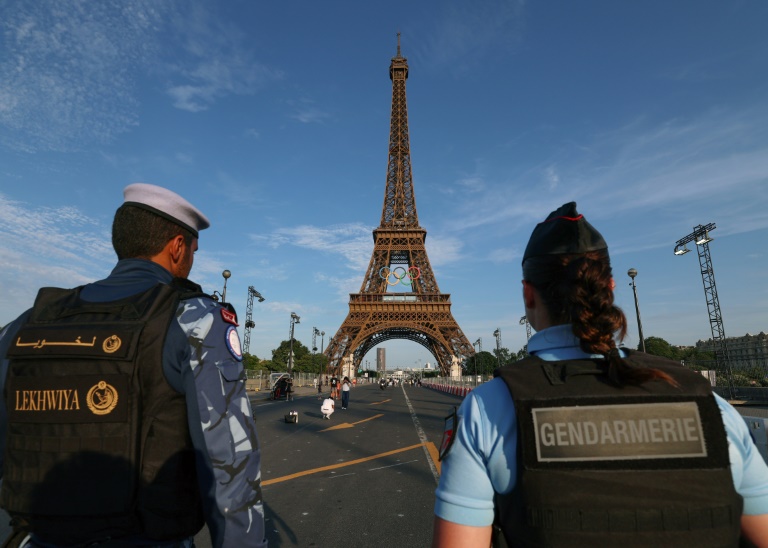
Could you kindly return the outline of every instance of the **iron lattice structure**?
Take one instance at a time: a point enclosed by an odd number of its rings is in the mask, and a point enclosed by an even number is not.
[[[731,361],[728,348],[716,286],[709,246],[709,232],[717,228],[713,222],[706,225],[698,225],[694,228],[692,233],[677,241],[675,249],[675,254],[683,254],[688,252],[687,243],[694,242],[697,248],[699,261],[713,342],[715,351],[716,371],[725,374],[730,397],[734,397]]]
[[[251,336],[251,329],[256,326],[252,319],[253,303],[254,296],[260,302],[264,300],[260,293],[252,286],[249,286],[248,291],[248,296],[246,310],[246,320],[244,326],[245,327],[244,334],[243,353],[245,354],[249,353],[250,340]]]
[[[380,226],[373,231],[374,250],[359,293],[350,294],[349,313],[325,351],[331,371],[337,371],[345,362],[352,371],[357,370],[365,354],[378,344],[391,339],[404,339],[419,343],[432,353],[444,375],[448,374],[452,365],[474,354],[474,349],[452,315],[450,295],[440,292],[425,249],[426,231],[419,224],[412,176],[406,99],[407,59],[401,56],[398,34],[397,54],[391,61],[389,72],[393,87],[388,161],[385,193]],[[403,292],[392,291],[404,287],[409,289]]]

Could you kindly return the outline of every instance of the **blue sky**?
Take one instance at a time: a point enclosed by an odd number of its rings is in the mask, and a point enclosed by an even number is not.
[[[264,358],[288,336],[290,311],[302,316],[295,337],[310,347],[312,326],[333,335],[348,314],[348,294],[359,290],[373,247],[371,231],[379,224],[385,186],[391,93],[388,68],[399,30],[410,71],[407,88],[414,185],[420,223],[428,231],[427,250],[441,290],[452,295],[453,315],[471,342],[482,336],[484,350],[495,348],[493,330],[501,329],[503,346],[515,351],[525,345],[519,259],[534,225],[559,205],[572,200],[609,241],[617,284],[616,299],[630,320],[628,346],[638,343],[633,297],[626,271],[635,267],[644,334],[684,345],[712,337],[697,255],[673,256],[674,243],[700,224],[716,223],[710,247],[726,336],[765,331],[768,303],[768,45],[768,4],[761,1],[534,2],[514,1],[351,2],[166,1],[32,2],[1,0],[0,33],[0,326],[29,307],[39,286],[73,286],[106,276],[115,262],[108,231],[126,185],[135,182],[159,183],[182,194],[208,214],[213,226],[203,233],[191,277],[209,291],[223,289],[222,270],[232,270],[226,292],[244,319],[248,286],[253,285],[267,300],[254,305],[250,352]],[[424,364],[435,360],[415,342],[386,342],[389,367]]]

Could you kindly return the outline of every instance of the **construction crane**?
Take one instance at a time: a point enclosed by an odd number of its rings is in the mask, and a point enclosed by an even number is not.
[[[256,325],[252,319],[253,299],[257,298],[259,302],[263,302],[265,299],[253,286],[249,286],[248,291],[248,297],[246,311],[245,329],[244,334],[243,354],[249,353],[250,337],[250,331]]]

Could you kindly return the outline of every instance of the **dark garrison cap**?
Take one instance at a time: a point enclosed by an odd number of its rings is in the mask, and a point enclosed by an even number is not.
[[[538,224],[533,231],[524,253],[523,262],[531,257],[545,255],[578,254],[594,251],[607,249],[607,245],[601,234],[577,211],[575,202],[570,202],[550,213],[546,220]]]
[[[210,223],[206,216],[181,196],[165,188],[145,183],[133,183],[124,189],[124,205],[128,205],[141,208],[156,214],[190,231],[195,237],[199,237],[199,231],[209,227]]]

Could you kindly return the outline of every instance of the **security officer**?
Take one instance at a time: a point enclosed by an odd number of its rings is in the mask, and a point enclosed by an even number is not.
[[[159,186],[137,183],[124,188],[125,201],[115,214],[111,239],[119,261],[107,279],[70,290],[45,288],[39,292],[34,306],[0,332],[0,453],[3,473],[0,505],[11,515],[16,543],[28,534],[25,546],[136,546],[189,547],[206,521],[215,547],[266,547],[260,473],[260,454],[252,410],[245,391],[241,350],[234,311],[215,302],[188,279],[198,245],[198,231],[210,226],[206,217],[182,197]]]
[[[523,296],[528,320],[537,332],[527,344],[531,357],[496,370],[496,378],[472,391],[460,406],[456,424],[448,420],[441,451],[442,469],[436,497],[433,547],[488,547],[495,527],[497,545],[528,546],[738,546],[740,534],[763,547],[768,537],[768,468],[757,450],[739,413],[712,392],[706,379],[672,361],[617,347],[613,336],[626,334],[626,317],[613,303],[613,283],[607,246],[601,234],[579,214],[573,201],[552,212],[533,232],[523,257]]]

